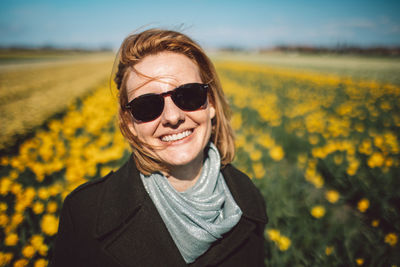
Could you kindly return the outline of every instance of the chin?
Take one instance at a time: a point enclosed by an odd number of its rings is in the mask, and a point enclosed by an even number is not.
[[[199,149],[197,153],[193,153],[193,148],[190,152],[190,150],[186,152],[184,151],[172,151],[169,153],[162,153],[162,155],[160,155],[161,159],[169,165],[174,166],[184,166],[189,165],[203,159],[203,149]]]

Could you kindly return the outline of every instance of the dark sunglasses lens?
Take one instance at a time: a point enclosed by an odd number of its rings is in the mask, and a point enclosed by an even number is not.
[[[207,99],[207,90],[205,86],[201,84],[187,84],[177,88],[172,96],[173,100],[177,106],[186,111],[193,111],[198,109],[206,103]]]
[[[155,119],[160,116],[163,110],[164,106],[164,104],[163,97],[158,95],[146,95],[148,96],[144,96],[136,98],[131,102],[131,111],[134,118],[138,120],[143,122],[147,122]]]

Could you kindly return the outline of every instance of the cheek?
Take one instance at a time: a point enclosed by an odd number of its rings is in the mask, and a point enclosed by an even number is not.
[[[154,133],[156,128],[156,124],[152,122],[148,122],[139,124],[134,122],[130,128],[132,133],[136,136],[142,141],[143,141],[153,136]]]

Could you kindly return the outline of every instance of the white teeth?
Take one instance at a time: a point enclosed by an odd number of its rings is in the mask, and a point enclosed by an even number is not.
[[[190,135],[192,132],[191,130],[187,130],[185,131],[177,134],[167,135],[162,137],[162,141],[170,142],[172,141],[176,141],[184,138]]]

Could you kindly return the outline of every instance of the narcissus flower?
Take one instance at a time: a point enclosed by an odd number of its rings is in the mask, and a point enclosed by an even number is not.
[[[39,259],[35,261],[34,267],[46,267],[48,265],[48,261],[44,259]]]
[[[282,147],[278,146],[275,146],[271,148],[269,152],[270,155],[273,160],[278,161],[282,160],[285,154],[284,153],[284,149],[283,151]]]
[[[328,256],[332,254],[333,250],[333,246],[327,246],[325,250],[325,254]]]
[[[19,239],[17,234],[13,233],[11,233],[7,235],[4,242],[6,244],[4,245],[11,246],[15,246],[18,242]]]
[[[35,248],[32,245],[28,245],[23,248],[22,253],[25,258],[29,258],[28,259],[33,257],[36,252]]]
[[[320,205],[316,205],[318,206],[314,206],[311,211],[311,215],[316,218],[318,219],[324,216],[326,211],[324,207]]]
[[[44,233],[50,236],[51,236],[57,233],[59,220],[58,222],[58,220],[55,216],[50,214],[45,214],[47,215],[44,215],[42,220],[41,223],[41,228]]]
[[[340,196],[338,192],[334,190],[330,190],[326,192],[325,196],[327,200],[331,203],[336,203],[338,201],[339,197]]]
[[[357,205],[359,211],[361,212],[365,212],[369,207],[370,203],[368,199],[364,198],[360,200]]]
[[[390,233],[385,236],[385,243],[389,244],[391,246],[395,246],[397,244],[398,240],[398,236],[394,233]]]

